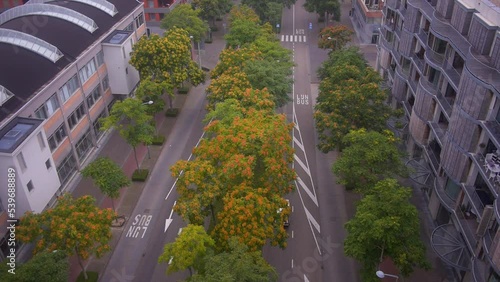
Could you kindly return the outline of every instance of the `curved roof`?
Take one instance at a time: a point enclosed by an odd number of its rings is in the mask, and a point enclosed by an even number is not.
[[[90,18],[80,13],[73,10],[55,5],[49,4],[30,4],[28,5],[23,5],[14,7],[1,14],[0,15],[0,25],[13,19],[29,15],[49,16],[59,18],[67,21],[77,25],[87,30],[92,33],[98,28],[96,23]]]
[[[0,28],[12,30],[25,33],[38,38],[56,47],[64,56],[54,63],[39,54],[24,48],[20,48],[10,43],[0,42],[0,84],[11,91],[15,96],[8,100],[0,108],[0,121],[10,114],[16,111],[42,87],[51,81],[60,71],[73,62],[90,46],[101,41],[101,37],[108,32],[118,22],[142,4],[134,0],[107,0],[116,7],[118,13],[113,17],[97,7],[76,1],[52,1],[50,5],[55,5],[75,11],[93,20],[99,28],[91,33],[77,25],[62,19],[44,15],[30,15],[14,18],[0,25]]]
[[[105,0],[68,0],[70,1],[74,1],[83,3],[88,5],[93,6],[103,11],[112,16],[113,16],[118,13],[118,11],[115,6],[115,5]],[[27,4],[42,3],[46,3],[54,1],[52,0],[30,0]]]
[[[51,44],[43,40],[25,33],[7,29],[0,28],[0,42],[10,43],[10,44],[25,48],[43,56],[50,60],[54,63],[62,57],[63,55],[58,48]]]

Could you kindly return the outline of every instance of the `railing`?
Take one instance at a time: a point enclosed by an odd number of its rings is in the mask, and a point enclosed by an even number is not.
[[[422,46],[426,46],[427,44],[428,32],[426,32],[422,29],[421,28],[417,34],[416,32],[417,37],[421,42]]]
[[[445,60],[442,66],[443,70],[443,72],[448,78],[451,83],[458,89],[459,84],[461,75],[452,65],[448,60]]]
[[[489,173],[487,173],[485,168],[484,166],[485,162],[483,157],[481,156],[482,155],[469,153],[469,157],[473,160],[473,162],[477,167],[478,170],[490,189],[490,190],[493,194],[494,197],[497,198],[499,194],[499,189],[498,184],[495,183],[490,177]]]
[[[443,63],[444,59],[444,54],[437,53],[436,51],[432,50],[432,48],[426,48],[425,56],[433,63],[438,66],[441,67]]]
[[[446,192],[443,187],[439,184],[437,176],[434,180],[434,187],[436,194],[443,205],[449,212],[452,212],[454,210],[455,202]]]
[[[468,246],[471,253],[473,253],[477,244],[478,241],[476,236],[475,233],[478,225],[475,219],[469,219],[469,216],[466,216],[462,210],[458,209],[459,210],[454,210],[453,213],[455,216],[461,232],[464,236],[466,242]],[[471,228],[471,225],[475,225],[474,224],[476,225],[473,231]]]
[[[424,66],[424,62],[423,59],[418,57],[417,54],[413,53],[411,57],[414,62],[419,70],[420,70],[420,73],[423,73]]]
[[[442,108],[445,112],[448,118],[450,118],[452,113],[452,109],[453,109],[448,100],[441,92],[438,88],[436,95],[438,102],[441,106]]]
[[[475,282],[482,282],[487,281],[483,279],[484,267],[484,263],[479,261],[479,258],[475,257],[473,257],[472,260],[471,265],[472,263],[472,274],[474,281]]]
[[[408,78],[409,85],[412,90],[414,94],[416,94],[417,88],[417,82],[414,80],[410,78],[409,80]]]
[[[482,216],[484,209],[484,205],[478,195],[474,186],[467,186],[463,184],[462,183],[462,187],[465,192],[466,195],[470,202],[473,204],[472,207],[475,211],[475,212],[480,218]]]
[[[496,234],[496,233],[490,229],[486,231],[484,236],[483,237],[483,245],[486,255],[485,257],[488,259],[489,264],[493,269],[496,273],[500,273],[500,268],[493,262],[492,258],[494,250],[493,247],[493,240]]]
[[[424,151],[426,154],[430,162],[431,166],[431,167],[436,175],[438,175],[438,173],[440,162],[439,157],[435,155],[434,151],[427,145],[428,146],[422,146],[424,147]]]
[[[439,143],[442,145],[442,141],[444,141],[444,138],[447,131],[447,125],[445,129],[442,128],[445,126],[442,126],[436,122],[430,122],[429,125],[432,130],[437,138]]]
[[[403,101],[402,104],[403,102],[403,107],[406,113],[406,114],[408,117],[411,116],[412,111],[412,107],[409,103],[408,101]]]

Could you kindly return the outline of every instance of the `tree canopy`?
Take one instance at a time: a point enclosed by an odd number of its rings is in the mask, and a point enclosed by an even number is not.
[[[334,26],[329,26],[322,29],[320,33],[320,38],[318,42],[318,47],[324,49],[331,49],[331,51],[335,51],[343,49],[348,42],[351,41],[351,36],[355,33],[347,27],[343,25],[336,25]]]
[[[165,107],[165,103],[162,97],[164,93],[168,93],[169,95],[173,95],[173,91],[172,86],[168,81],[155,80],[152,78],[143,78],[136,89],[135,95],[137,99],[141,100],[144,104],[152,101],[152,104],[147,105],[146,109],[146,113],[151,116],[154,117],[156,113],[163,111]]]
[[[361,274],[364,281],[380,281],[374,274],[381,260],[387,257],[391,259],[405,277],[412,273],[415,267],[427,269],[429,265],[425,256],[425,247],[421,241],[420,236],[419,221],[417,209],[409,201],[411,194],[411,189],[399,185],[395,179],[386,179],[377,183],[371,190],[358,204],[355,216],[345,226],[348,234],[344,242],[344,250],[347,255],[356,259],[362,264]]]
[[[19,265],[16,269],[15,274],[5,274],[8,272],[1,267],[0,266],[1,281],[6,282],[37,282],[41,281],[66,282],[69,278],[69,261],[66,253],[54,251],[55,252],[41,252],[32,257],[30,260],[25,263]],[[2,267],[7,264],[2,263]]]
[[[200,18],[202,10],[197,9],[193,9],[192,4],[178,4],[168,13],[166,13],[161,23],[161,29],[169,30],[175,27],[177,28],[181,28],[187,31],[188,35],[193,37],[194,41],[200,41],[204,37],[207,32],[209,28],[207,24]]]
[[[306,0],[305,4],[304,5],[305,10],[309,12],[315,12],[322,16],[326,13],[333,16],[334,21],[340,21],[341,13],[341,8],[340,4],[338,0]]]
[[[57,205],[38,214],[27,212],[20,220],[20,225],[17,229],[18,239],[23,242],[35,243],[34,254],[44,251],[51,252],[55,250],[69,256],[76,254],[79,260],[80,265],[85,276],[87,275],[80,259],[86,260],[89,256],[94,255],[100,257],[105,253],[110,250],[109,242],[112,236],[110,226],[112,221],[116,216],[115,212],[110,209],[101,209],[95,205],[95,199],[90,196],[85,196],[75,199],[69,194],[65,194],[58,198]]]
[[[221,16],[229,12],[232,8],[233,4],[231,0],[193,0],[192,4],[196,9],[200,11],[200,17],[205,20],[210,21],[214,24],[216,19]]]
[[[358,191],[365,194],[380,180],[387,177],[406,176],[406,167],[401,160],[403,154],[398,150],[397,145],[398,140],[391,131],[386,130],[381,133],[373,131],[367,131],[364,129],[350,131],[343,139],[345,147],[340,156],[333,165],[333,171],[338,177],[339,182],[349,188],[354,188]]]

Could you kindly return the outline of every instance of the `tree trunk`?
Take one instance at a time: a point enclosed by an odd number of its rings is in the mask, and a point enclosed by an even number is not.
[[[136,148],[137,147],[133,146],[134,155],[136,163],[137,169],[140,169],[139,164],[137,157]]]
[[[325,12],[325,28],[328,27],[328,20],[329,22],[328,16],[328,12]]]
[[[88,278],[86,271],[81,260],[81,258],[79,254],[78,253],[78,249],[75,245],[75,252],[77,256],[78,262],[81,268],[84,275],[85,280],[89,279]]]
[[[192,268],[190,267],[188,267],[189,273],[190,271],[190,276],[194,275],[193,274]]]
[[[213,222],[214,222],[214,226],[216,224],[216,220],[213,206],[214,205],[210,204],[210,208]]]
[[[173,107],[173,100],[171,95],[169,93],[168,98],[169,104],[169,108],[172,109]]]
[[[111,198],[112,202],[112,207],[113,211],[115,211],[114,200],[115,199]]]

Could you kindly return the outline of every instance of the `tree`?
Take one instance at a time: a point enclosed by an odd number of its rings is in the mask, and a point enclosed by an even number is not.
[[[164,110],[165,104],[164,100],[162,97],[164,93],[173,93],[172,85],[167,81],[155,80],[151,78],[145,78],[140,81],[140,83],[136,89],[135,96],[144,103],[151,101],[154,102],[145,108],[147,114],[153,117],[156,114]]]
[[[260,58],[261,53],[258,51],[243,47],[238,49],[227,48],[222,51],[219,57],[219,61],[216,66],[211,72],[211,79],[214,79],[218,77],[228,70],[230,67],[236,68],[240,68],[244,67],[247,62]]]
[[[216,104],[223,101],[227,99],[239,99],[246,90],[246,89],[251,88],[250,82],[249,82],[246,74],[237,68],[233,67],[229,67],[227,71],[222,74],[218,77],[212,80],[206,91],[208,100],[207,109],[214,109]]]
[[[139,169],[139,163],[137,157],[136,148],[140,143],[151,144],[155,130],[151,122],[153,118],[146,113],[146,105],[143,104],[142,101],[134,98],[128,98],[122,101],[118,101],[114,104],[108,117],[102,118],[102,130],[106,130],[112,127],[115,127],[128,144],[132,146],[137,167]]]
[[[336,149],[341,148],[341,139],[351,130],[362,128],[369,130],[380,131],[385,129],[385,124],[391,113],[390,108],[385,104],[386,94],[379,86],[381,79],[377,72],[370,68],[364,65],[361,69],[355,65],[343,65],[334,63],[328,70],[328,76],[324,78],[321,82],[314,115],[319,136],[320,143],[318,146],[321,151],[326,152]]]
[[[157,34],[149,37],[143,37],[134,45],[130,63],[139,71],[141,78],[150,77],[156,81],[166,81],[171,85],[171,89],[180,87],[184,82],[188,81],[195,86],[205,81],[204,73],[191,58],[191,42],[187,30],[175,27],[165,31],[165,36],[160,38]],[[172,99],[174,94],[173,91],[169,93],[169,107],[173,108],[173,103]]]
[[[193,275],[193,270],[199,270],[201,266],[203,259],[207,253],[208,250],[214,246],[214,241],[205,231],[204,226],[189,224],[184,228],[183,228],[181,233],[174,242],[166,244],[163,251],[158,260],[159,263],[164,262],[169,262],[172,258],[172,262],[167,269],[167,274],[187,269],[189,270],[191,275]]]
[[[341,8],[340,3],[336,0],[306,0],[305,4],[304,5],[305,10],[312,13],[313,12],[317,12],[322,18],[324,15],[326,22],[330,13],[332,15],[334,20],[336,21],[340,21],[341,13]]]
[[[362,273],[363,281],[378,281],[379,279],[374,275],[378,265],[385,257],[391,258],[394,263],[405,277],[413,272],[414,267],[428,269],[429,265],[425,256],[425,247],[421,241],[420,236],[419,221],[417,209],[409,201],[412,193],[410,188],[401,187],[395,179],[386,179],[379,182],[373,187],[371,192],[360,201],[355,216],[346,224],[347,236],[344,242],[344,250],[347,255],[356,259],[362,264]]]
[[[221,282],[244,281],[249,282],[274,281],[278,281],[278,275],[275,269],[265,261],[260,251],[250,251],[247,246],[241,243],[235,238],[229,239],[229,250],[221,253],[205,257],[204,262],[203,272],[196,274],[187,280],[191,282]]]
[[[39,214],[28,212],[20,219],[20,225],[16,230],[19,240],[26,243],[35,243],[34,254],[44,251],[51,252],[55,250],[69,256],[76,254],[80,266],[84,274],[85,279],[87,279],[86,271],[82,263],[82,259],[86,260],[89,256],[94,255],[100,257],[106,252],[110,250],[109,242],[112,236],[110,225],[112,221],[116,216],[115,212],[110,209],[101,209],[95,205],[95,199],[90,196],[85,196],[75,199],[69,194],[65,194],[59,198],[56,207],[48,209]]]
[[[318,42],[318,47],[324,49],[331,49],[331,51],[336,51],[344,48],[345,45],[351,40],[351,36],[355,33],[347,27],[343,25],[334,25],[336,26],[331,26],[323,28],[320,33],[320,38]]]
[[[276,40],[270,40],[262,35],[254,41],[249,47],[249,49],[257,53],[262,60],[266,60],[272,62],[274,62],[279,65],[285,67],[285,66],[291,69],[294,65],[292,58],[292,51],[288,49],[281,46],[280,42]]]
[[[10,275],[8,277],[2,277],[2,281],[7,282],[34,282],[43,281],[64,282],[68,281],[69,275],[69,261],[67,255],[63,252],[54,251],[52,252],[43,252],[39,253],[25,263],[20,265],[16,270],[15,275]]]
[[[291,100],[288,94],[292,92],[293,79],[291,78],[292,74],[292,70],[289,66],[275,62],[266,60],[255,60],[247,63],[243,69],[246,74],[249,81],[252,86],[252,88],[260,90],[266,88],[272,96],[276,107],[281,107]]]
[[[253,9],[246,5],[237,5],[232,7],[229,13],[228,20],[230,24],[234,21],[238,19],[243,19],[251,21],[256,23],[256,24],[260,23],[260,21],[259,17],[255,12]]]
[[[339,183],[346,185],[347,188],[354,188],[364,194],[369,193],[369,190],[380,180],[387,177],[404,176],[407,171],[406,167],[401,161],[403,154],[398,150],[397,145],[398,140],[391,131],[385,130],[381,133],[373,131],[367,131],[364,129],[350,131],[343,139],[345,147],[341,155],[333,165],[332,170],[338,178]]]
[[[285,218],[289,215],[291,211],[287,206],[287,202],[280,196],[269,192],[268,190],[248,186],[243,180],[243,184],[232,188],[232,192],[228,193],[223,200],[223,208],[217,215],[218,221],[211,234],[214,239],[219,250],[228,250],[228,240],[232,237],[237,238],[240,243],[245,244],[252,251],[261,250],[269,239],[271,244],[285,249],[288,235],[283,225]],[[243,165],[234,168],[237,169],[244,169]],[[251,182],[251,179],[246,183]]]
[[[200,11],[200,17],[205,20],[212,22],[212,26],[215,26],[215,22],[217,17],[219,17],[224,14],[228,13],[231,9],[233,4],[230,0],[193,0],[193,6]]]
[[[366,68],[367,64],[360,51],[358,47],[350,47],[340,50],[335,51],[329,53],[329,58],[323,62],[317,72],[320,79],[322,80],[326,79],[335,74],[333,68],[346,65],[355,66],[357,69],[362,70]]]
[[[274,14],[278,12],[275,7],[278,5],[284,7],[290,8],[294,3],[295,5],[296,0],[243,0],[241,4],[247,5],[252,8],[259,17],[262,22],[267,22],[274,16],[269,13],[269,11],[273,11]],[[278,14],[282,14],[280,9]]]
[[[251,43],[255,41],[262,34],[262,30],[259,24],[254,22],[250,20],[241,19],[237,19],[232,21],[230,25],[230,32],[225,35],[224,38],[226,41],[227,46],[234,48],[239,48]]]
[[[201,10],[194,10],[190,4],[177,4],[170,12],[166,14],[161,23],[161,29],[169,30],[175,27],[185,29],[190,36],[193,36],[193,39],[198,42],[202,40],[209,28],[205,22],[200,19],[200,14]]]
[[[100,157],[95,160],[85,167],[82,171],[82,176],[91,178],[96,186],[98,186],[102,193],[108,197],[112,199],[112,207],[115,211],[114,203],[114,199],[118,198],[120,194],[120,189],[131,184],[130,180],[128,178],[121,169],[115,162],[108,158],[104,157]]]

